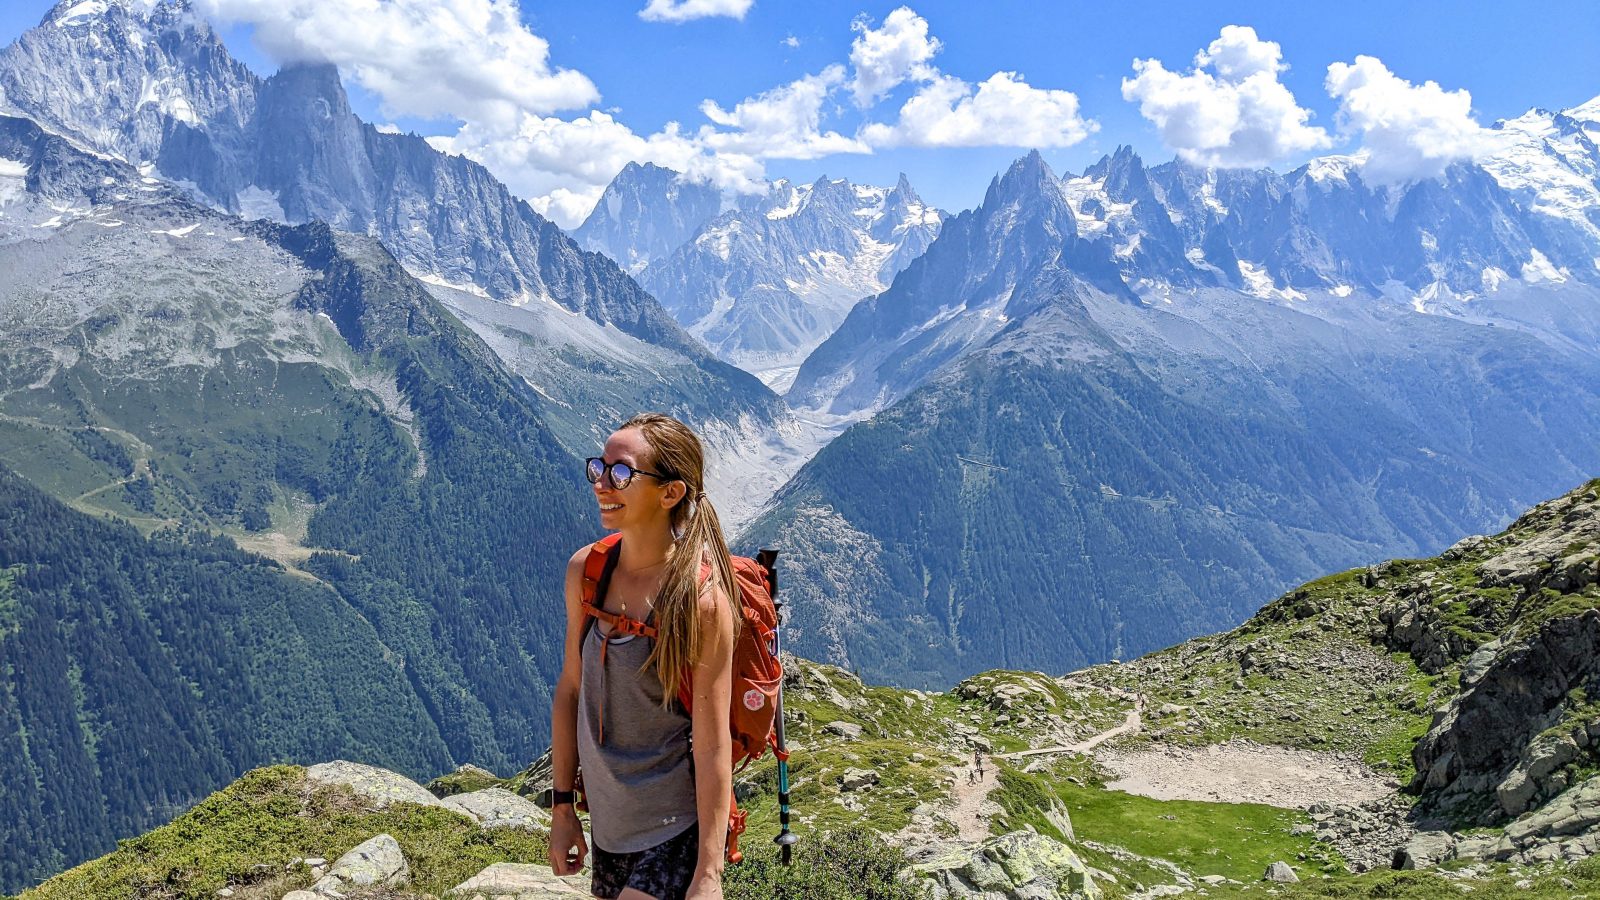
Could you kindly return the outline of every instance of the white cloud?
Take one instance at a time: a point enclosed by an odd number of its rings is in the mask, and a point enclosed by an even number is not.
[[[1325,129],[1307,125],[1311,112],[1299,105],[1277,76],[1288,67],[1281,62],[1281,47],[1275,42],[1260,40],[1252,27],[1231,25],[1223,27],[1218,38],[1195,56],[1194,67],[1187,75],[1168,70],[1156,59],[1134,59],[1135,78],[1122,80],[1122,95],[1126,100],[1139,102],[1141,114],[1156,125],[1164,142],[1189,163],[1222,167],[1260,167],[1291,155],[1331,145]]]
[[[1481,127],[1471,116],[1471,94],[1466,90],[1445,91],[1433,80],[1417,86],[1393,74],[1379,59],[1361,54],[1350,64],[1338,62],[1329,65],[1324,87],[1340,103],[1339,120],[1348,129],[1361,135],[1364,175],[1374,181],[1394,181],[1437,176],[1453,161],[1472,158],[1493,148],[1494,133]]]
[[[543,113],[587,107],[600,97],[592,81],[578,71],[551,67],[548,42],[524,27],[516,0],[361,0],[352,3],[321,0],[199,0],[199,7],[214,18],[253,25],[255,42],[278,62],[307,61],[332,62],[378,96],[387,115],[429,118],[450,117],[513,126],[523,112]]]
[[[485,165],[538,211],[564,227],[576,226],[585,218],[611,179],[630,161],[651,162],[683,172],[689,179],[709,183],[731,192],[751,192],[764,188],[764,174],[758,160],[735,153],[710,153],[696,138],[683,134],[677,123],[670,123],[658,133],[642,137],[607,113],[595,111],[573,120],[527,115],[515,131],[486,130],[467,123],[456,135],[428,139],[438,149],[467,156]]]
[[[802,42],[797,37],[791,34],[785,37],[780,43],[784,46],[791,48],[798,48]]]
[[[930,36],[928,22],[906,6],[891,11],[880,28],[873,29],[869,19],[863,15],[852,22],[852,29],[858,33],[851,46],[850,61],[856,73],[849,85],[857,105],[863,108],[870,106],[898,85],[908,80],[929,81],[938,74],[929,61],[942,49],[941,41]]]
[[[701,112],[714,124],[731,130],[723,131],[711,126],[703,127],[697,136],[700,142],[714,151],[737,153],[756,158],[811,159],[834,153],[870,153],[870,148],[857,140],[832,131],[823,131],[821,126],[822,108],[830,93],[845,80],[845,67],[835,64],[814,75],[809,75],[740,102],[731,110],[726,110],[712,100],[701,103]]]
[[[741,20],[753,5],[754,0],[649,0],[647,6],[638,13],[639,17],[648,21],[679,23],[702,18],[715,17],[730,17]]]
[[[963,147],[986,146],[1065,147],[1078,142],[1099,128],[1096,122],[1081,118],[1078,98],[1069,91],[1040,89],[1027,85],[1017,73],[999,72],[977,86],[977,90],[962,80],[939,74],[903,105],[898,121],[892,125],[873,123],[862,128],[860,135],[871,146]]]

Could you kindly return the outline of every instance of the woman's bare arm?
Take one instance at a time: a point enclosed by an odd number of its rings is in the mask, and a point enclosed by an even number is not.
[[[589,549],[587,545],[572,556],[566,567],[564,594],[566,621],[563,664],[554,691],[552,707],[552,743],[551,747],[553,788],[560,790],[572,790],[578,769],[577,748],[576,743],[579,687],[581,679],[581,643],[585,625],[581,607],[581,580]],[[552,810],[549,856],[552,868],[559,875],[574,874],[582,867],[587,848],[582,835],[582,827],[573,806],[561,806]]]

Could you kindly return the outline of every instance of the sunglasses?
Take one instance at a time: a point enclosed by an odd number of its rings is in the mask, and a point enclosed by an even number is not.
[[[634,468],[623,462],[606,463],[602,458],[588,458],[585,462],[585,475],[590,484],[596,484],[606,477],[614,489],[623,490],[629,486],[636,475],[646,475],[662,481],[674,480],[666,476]]]

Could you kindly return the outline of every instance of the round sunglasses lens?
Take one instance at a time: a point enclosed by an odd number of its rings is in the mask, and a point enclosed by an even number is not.
[[[586,461],[585,473],[587,480],[592,484],[599,482],[603,476],[604,467],[602,461],[598,459],[590,459]]]
[[[618,462],[611,465],[611,477],[613,485],[619,490],[625,489],[631,482],[634,476],[634,471],[625,463]]]

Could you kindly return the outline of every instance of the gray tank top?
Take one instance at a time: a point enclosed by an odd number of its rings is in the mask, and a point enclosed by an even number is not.
[[[664,689],[652,666],[641,670],[653,647],[650,638],[623,636],[607,640],[598,621],[589,627],[583,641],[578,724],[578,753],[590,815],[593,844],[610,853],[629,853],[647,849],[673,838],[698,821],[690,743],[691,719],[678,700],[665,709],[661,705]]]

